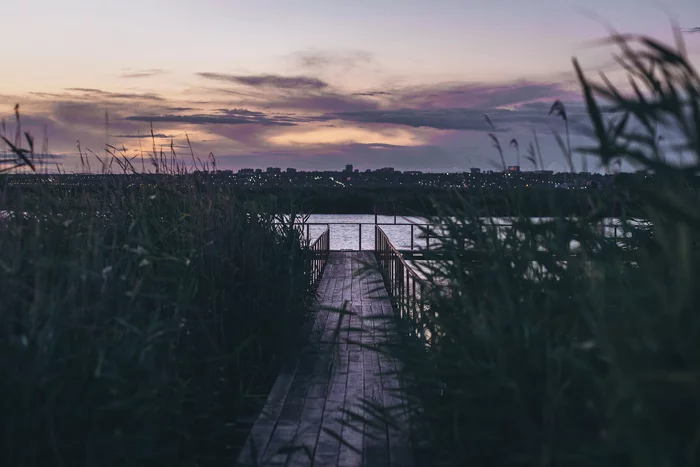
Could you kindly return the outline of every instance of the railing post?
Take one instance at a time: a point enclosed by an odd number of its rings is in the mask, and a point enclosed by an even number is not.
[[[410,241],[410,248],[412,252],[414,248],[414,226],[415,225],[411,224],[410,229],[411,240]]]
[[[362,251],[362,223],[358,223],[359,231],[358,239],[359,247],[359,251]]]
[[[412,312],[414,316],[415,317],[417,313],[416,304],[416,282],[414,278],[412,281],[412,293],[411,304]],[[418,317],[420,318],[420,314]]]

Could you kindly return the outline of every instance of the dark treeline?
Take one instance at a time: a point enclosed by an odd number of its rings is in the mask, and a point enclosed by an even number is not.
[[[631,188],[643,184],[653,189],[655,183],[642,175],[629,175],[619,176],[611,186],[601,188],[567,189],[539,187],[500,189],[445,189],[430,187],[320,187],[280,188],[260,187],[250,188],[213,182],[217,191],[223,194],[235,194],[237,199],[254,202],[263,202],[268,206],[278,206],[282,212],[286,206],[293,206],[305,213],[335,214],[436,215],[438,206],[447,207],[462,205],[465,201],[477,211],[489,216],[515,216],[545,217],[561,215],[585,216],[593,213],[609,217],[618,217],[624,215],[634,215],[638,204]],[[47,189],[61,195],[68,194],[82,195],[86,193],[133,197],[150,193],[163,180],[162,175],[143,175],[127,177],[115,175],[102,177],[99,183],[71,184],[11,184],[0,178],[0,189],[5,193],[6,199],[21,195],[27,202],[33,192],[41,192],[44,196]],[[181,176],[181,184],[209,185],[212,181],[200,176]],[[695,184],[694,177],[684,183]],[[31,203],[26,207],[31,210]]]
[[[628,210],[633,206],[622,192],[591,190],[516,189],[506,190],[467,190],[424,188],[358,188],[320,189],[308,188],[295,190],[275,189],[259,189],[239,191],[239,196],[251,201],[267,199],[282,205],[291,204],[302,207],[303,212],[321,214],[348,214],[413,215],[436,215],[439,206],[443,208],[456,206],[465,200],[484,215],[501,216],[524,215],[534,217],[541,217],[559,215],[585,215],[594,211],[604,213],[608,216],[619,216],[623,211]]]

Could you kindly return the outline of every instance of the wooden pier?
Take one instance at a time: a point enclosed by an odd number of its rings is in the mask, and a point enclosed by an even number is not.
[[[283,369],[274,385],[260,416],[254,424],[249,437],[238,459],[238,466],[270,466],[281,467],[314,466],[318,467],[393,466],[414,466],[408,431],[408,422],[405,415],[398,415],[397,428],[382,422],[366,423],[351,414],[362,415],[362,400],[386,407],[399,406],[401,386],[395,372],[399,363],[392,358],[367,347],[366,344],[379,344],[391,335],[390,318],[393,311],[385,289],[374,290],[382,283],[378,271],[359,277],[356,273],[364,263],[376,264],[372,252],[331,252],[318,288],[318,310],[308,343],[299,357]],[[344,305],[351,315],[330,311],[329,308],[342,309]]]

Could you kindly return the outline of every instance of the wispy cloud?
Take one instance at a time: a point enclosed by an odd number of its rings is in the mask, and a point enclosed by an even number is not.
[[[294,126],[297,124],[292,118],[283,116],[270,116],[266,115],[261,112],[249,112],[242,109],[235,109],[239,112],[233,111],[225,115],[211,114],[181,115],[170,114],[162,115],[136,115],[125,117],[125,120],[145,122],[157,122],[183,124],[193,124],[197,125],[208,124],[219,124],[234,125],[251,124],[281,126]]]
[[[383,91],[369,91],[371,92],[365,92],[355,93],[352,95],[356,96],[371,97],[384,96],[388,96],[393,94],[391,92]]]
[[[567,100],[579,95],[575,92],[564,89],[560,83],[539,83],[523,81],[513,83],[497,84],[473,83],[443,83],[393,90],[389,99],[393,104],[405,107],[424,109],[463,107],[472,108],[486,108],[512,106],[542,99],[556,99]]]
[[[161,133],[153,133],[155,134],[147,133],[141,134],[125,134],[109,135],[114,138],[135,139],[147,139],[145,138],[169,139],[174,137],[174,135],[170,135]]]
[[[372,54],[366,51],[359,50],[349,51],[333,51],[309,50],[293,53],[292,57],[298,67],[318,70],[330,68],[340,68],[345,70],[368,64],[373,62],[373,58]]]
[[[117,93],[91,88],[66,88],[67,91],[77,92],[82,93],[94,98],[117,99],[133,99],[140,100],[161,101],[165,100],[161,96],[151,93]]]
[[[292,95],[273,97],[270,101],[263,104],[264,107],[269,108],[283,109],[291,112],[332,112],[355,111],[375,110],[380,107],[376,101],[339,93],[323,92],[325,93],[314,93],[299,95]]]
[[[686,33],[700,33],[700,27],[693,27],[685,30]]]
[[[337,120],[360,123],[368,123],[404,125],[416,128],[431,128],[441,130],[456,130],[489,131],[490,127],[484,118],[484,114],[488,113],[501,124],[499,131],[505,131],[514,126],[548,124],[553,121],[548,115],[549,105],[556,99],[569,100],[573,97],[572,93],[555,84],[516,83],[509,85],[457,84],[426,86],[410,89],[397,89],[388,94],[388,100],[383,104],[385,108],[366,109],[359,111],[342,111],[325,113],[321,118],[328,120]],[[572,120],[576,120],[576,114],[572,113]],[[396,109],[396,105],[404,105]]]
[[[125,78],[146,78],[161,75],[168,73],[166,70],[160,69],[149,69],[145,70],[126,71],[119,76]]]
[[[237,75],[218,73],[203,72],[196,75],[206,79],[220,81],[229,82],[252,87],[276,88],[285,89],[322,89],[327,87],[329,84],[315,77],[303,76],[259,75]]]
[[[47,127],[53,149],[66,153],[75,151],[76,140],[80,140],[82,148],[101,148],[106,141],[113,145],[140,146],[136,142],[151,139],[149,126],[152,122],[158,145],[173,137],[178,148],[187,132],[197,152],[231,155],[256,154],[272,163],[282,151],[290,151],[288,166],[329,167],[349,161],[367,167],[394,165],[403,168],[451,170],[466,163],[461,155],[474,153],[473,147],[489,146],[484,132],[491,130],[483,117],[486,112],[497,126],[497,131],[528,133],[533,126],[545,132],[550,125],[559,128],[561,121],[547,114],[553,100],[570,101],[578,95],[558,84],[520,81],[500,84],[460,82],[436,83],[430,85],[373,87],[361,91],[344,89],[309,73],[297,76],[267,75],[246,75],[198,74],[207,81],[218,83],[217,90],[199,86],[188,94],[192,99],[169,100],[158,94],[137,91],[113,92],[92,88],[70,88],[58,93],[36,93],[30,96],[40,119],[26,121],[37,130]],[[567,106],[571,126],[585,112]]]
[[[380,111],[342,112],[323,116],[330,120],[341,120],[350,122],[404,125],[417,128],[424,127],[445,130],[489,130],[488,124],[484,120],[482,111],[478,110],[459,108],[446,109],[425,110],[417,109],[407,109]]]

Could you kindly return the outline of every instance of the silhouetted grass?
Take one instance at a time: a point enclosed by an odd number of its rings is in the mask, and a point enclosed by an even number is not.
[[[247,426],[235,423],[256,416],[277,373],[281,357],[294,349],[313,294],[309,267],[298,229],[276,225],[276,207],[240,202],[230,189],[203,183],[167,157],[151,156],[160,173],[180,174],[170,177],[106,178],[98,188],[71,190],[50,186],[29,188],[24,196],[0,197],[0,211],[7,211],[0,230],[0,465],[21,466],[229,465],[235,459],[236,449],[245,440]],[[131,161],[112,153],[101,166],[131,173]],[[31,156],[11,141],[14,156]]]
[[[515,225],[498,236],[466,198],[431,219],[445,228],[431,233],[442,241],[422,268],[428,282],[428,309],[417,323],[399,320],[402,338],[388,349],[402,359],[415,442],[419,452],[418,465],[531,466],[700,466],[700,215],[698,194],[692,183],[700,168],[700,79],[685,55],[682,40],[672,47],[646,37],[615,34],[608,41],[618,47],[617,59],[630,75],[629,92],[622,91],[603,77],[601,83],[590,80],[573,60],[591,121],[594,146],[573,151],[561,136],[557,138],[570,165],[576,151],[599,159],[604,166],[621,160],[656,173],[654,187],[642,183],[630,186],[645,220],[621,218],[629,236],[617,242],[601,234],[597,200],[592,197],[590,214],[574,220],[561,217],[539,225],[526,216],[517,216]],[[430,344],[410,336],[414,326],[433,331],[434,340]],[[551,111],[562,118],[568,123],[563,105],[556,102]],[[683,150],[685,164],[671,161],[669,155]],[[503,152],[497,138],[491,137],[503,163]],[[479,257],[465,255],[465,245],[480,253]],[[531,145],[529,161],[536,164],[535,149]]]

